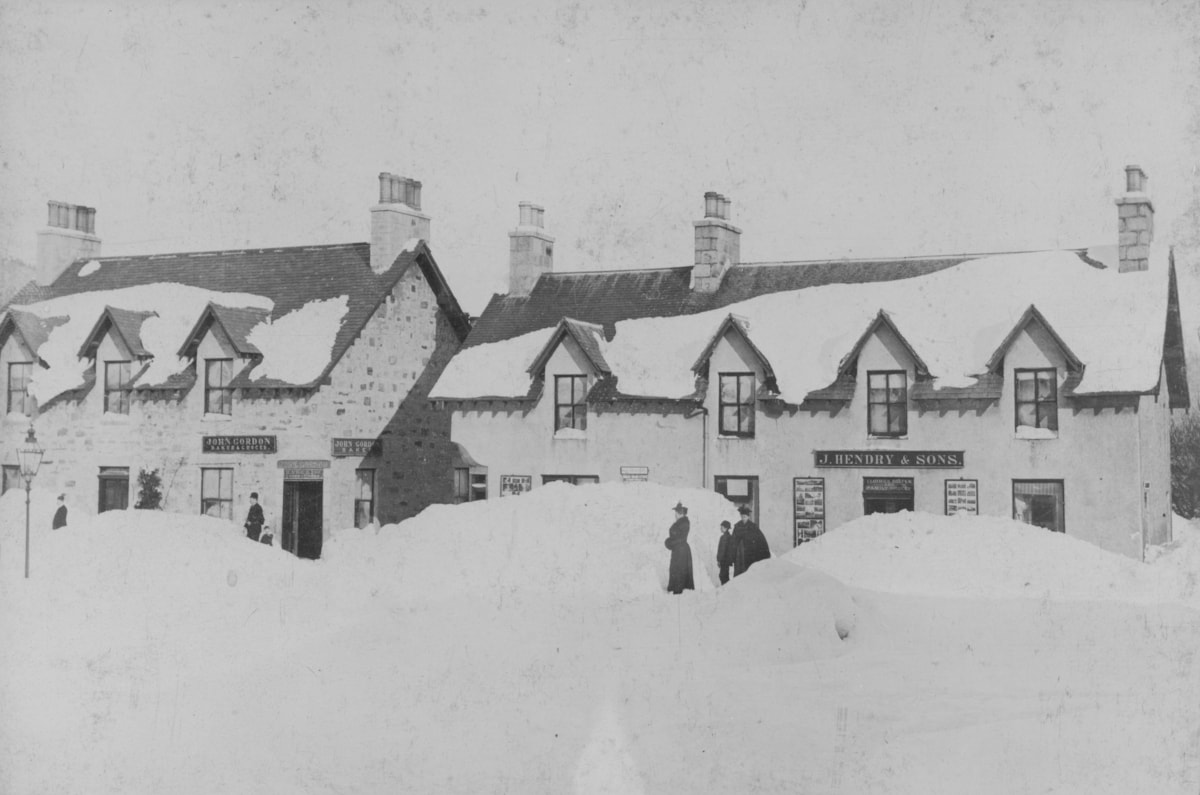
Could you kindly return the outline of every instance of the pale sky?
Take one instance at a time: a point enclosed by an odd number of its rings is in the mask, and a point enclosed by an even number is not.
[[[1116,244],[1116,207],[1126,163],[1139,163],[1149,175],[1159,238],[1200,243],[1200,2],[1070,2],[843,2],[541,2],[417,4],[364,0],[333,2],[0,2],[0,252],[32,262],[48,199],[94,206],[103,255],[365,242],[380,170],[420,179],[434,254],[465,309],[477,314],[493,292],[506,292],[508,241],[522,199],[543,205],[559,271],[691,264],[693,221],[701,217],[706,189],[732,198],[732,221],[742,228],[742,261],[997,251]]]

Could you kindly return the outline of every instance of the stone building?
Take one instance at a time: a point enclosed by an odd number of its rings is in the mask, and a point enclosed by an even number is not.
[[[430,219],[420,209],[421,182],[381,173],[379,203],[371,208],[371,243],[101,258],[93,209],[51,201],[48,227],[39,233],[39,280],[16,295],[0,317],[0,372],[6,381],[6,411],[0,431],[5,488],[15,482],[15,451],[31,424],[46,452],[37,485],[66,492],[72,505],[99,511],[135,506],[140,473],[157,472],[166,510],[212,514],[240,522],[255,491],[282,546],[304,557],[319,557],[323,536],[332,527],[399,521],[434,502],[451,501],[456,448],[449,441],[449,417],[431,410],[427,392],[465,337],[470,325],[429,249]]]
[[[640,270],[557,273],[549,266],[552,240],[531,214],[512,235],[529,237],[531,245],[511,246],[510,292],[493,298],[430,394],[452,413],[452,437],[472,458],[460,471],[480,496],[501,497],[560,480],[578,484],[637,479],[713,489],[750,508],[776,550],[790,548],[865,513],[906,510],[1008,516],[1087,540],[1118,553],[1141,558],[1146,544],[1171,539],[1169,413],[1189,403],[1172,251],[1153,239],[1153,210],[1140,169],[1132,165],[1118,206],[1113,245],[1081,250],[848,261],[744,263],[726,197],[707,193],[691,266]]]

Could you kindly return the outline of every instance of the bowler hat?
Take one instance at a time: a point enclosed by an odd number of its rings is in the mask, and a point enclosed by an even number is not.
[[[745,504],[739,506],[737,510],[739,514],[743,514],[748,515],[751,513],[751,508]]]
[[[675,511],[680,512],[687,512],[687,507],[683,505],[681,501],[678,501],[676,506],[674,508]]]
[[[259,496],[257,492],[251,492],[250,497],[252,499],[258,499]]]

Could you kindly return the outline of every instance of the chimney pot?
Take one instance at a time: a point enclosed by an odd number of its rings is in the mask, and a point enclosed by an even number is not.
[[[553,271],[553,238],[544,232],[544,207],[523,200],[519,205],[518,227],[509,233],[510,248],[509,296],[528,296],[541,275]]]
[[[384,273],[390,268],[409,241],[413,239],[430,240],[430,218],[420,212],[422,182],[388,172],[381,172],[379,176],[380,182],[380,200],[378,205],[371,208],[371,227],[370,264],[374,273]]]
[[[1125,166],[1127,184],[1126,188],[1127,192],[1144,192],[1147,178],[1140,166],[1134,165]]]
[[[695,254],[692,275],[693,290],[699,293],[713,293],[718,290],[726,273],[740,262],[740,240],[741,230],[728,222],[731,201],[721,194],[710,191],[705,193],[705,215],[703,219],[694,222]]]
[[[704,198],[705,200],[705,217],[719,217],[720,207],[720,195],[713,191],[705,192]]]
[[[37,271],[36,278],[39,284],[46,285],[52,284],[72,262],[80,259],[100,257],[101,242],[95,235],[95,208],[56,201],[48,201],[47,227],[38,232],[37,253]]]

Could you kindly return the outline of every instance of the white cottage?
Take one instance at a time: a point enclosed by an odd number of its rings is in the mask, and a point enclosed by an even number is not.
[[[689,268],[554,274],[548,263],[553,240],[540,228],[540,212],[512,233],[537,244],[513,248],[511,292],[493,298],[430,395],[452,412],[451,437],[472,459],[459,470],[464,496],[503,496],[561,479],[577,484],[638,479],[713,489],[750,508],[776,550],[790,548],[866,513],[907,510],[1009,516],[1140,559],[1146,545],[1171,539],[1169,412],[1189,405],[1173,257],[1169,248],[1153,242],[1153,211],[1140,169],[1132,165],[1118,207],[1119,245],[1082,250],[885,260],[745,264],[739,261],[740,230],[729,222],[729,200],[707,193],[704,219],[695,222],[695,261]]]

